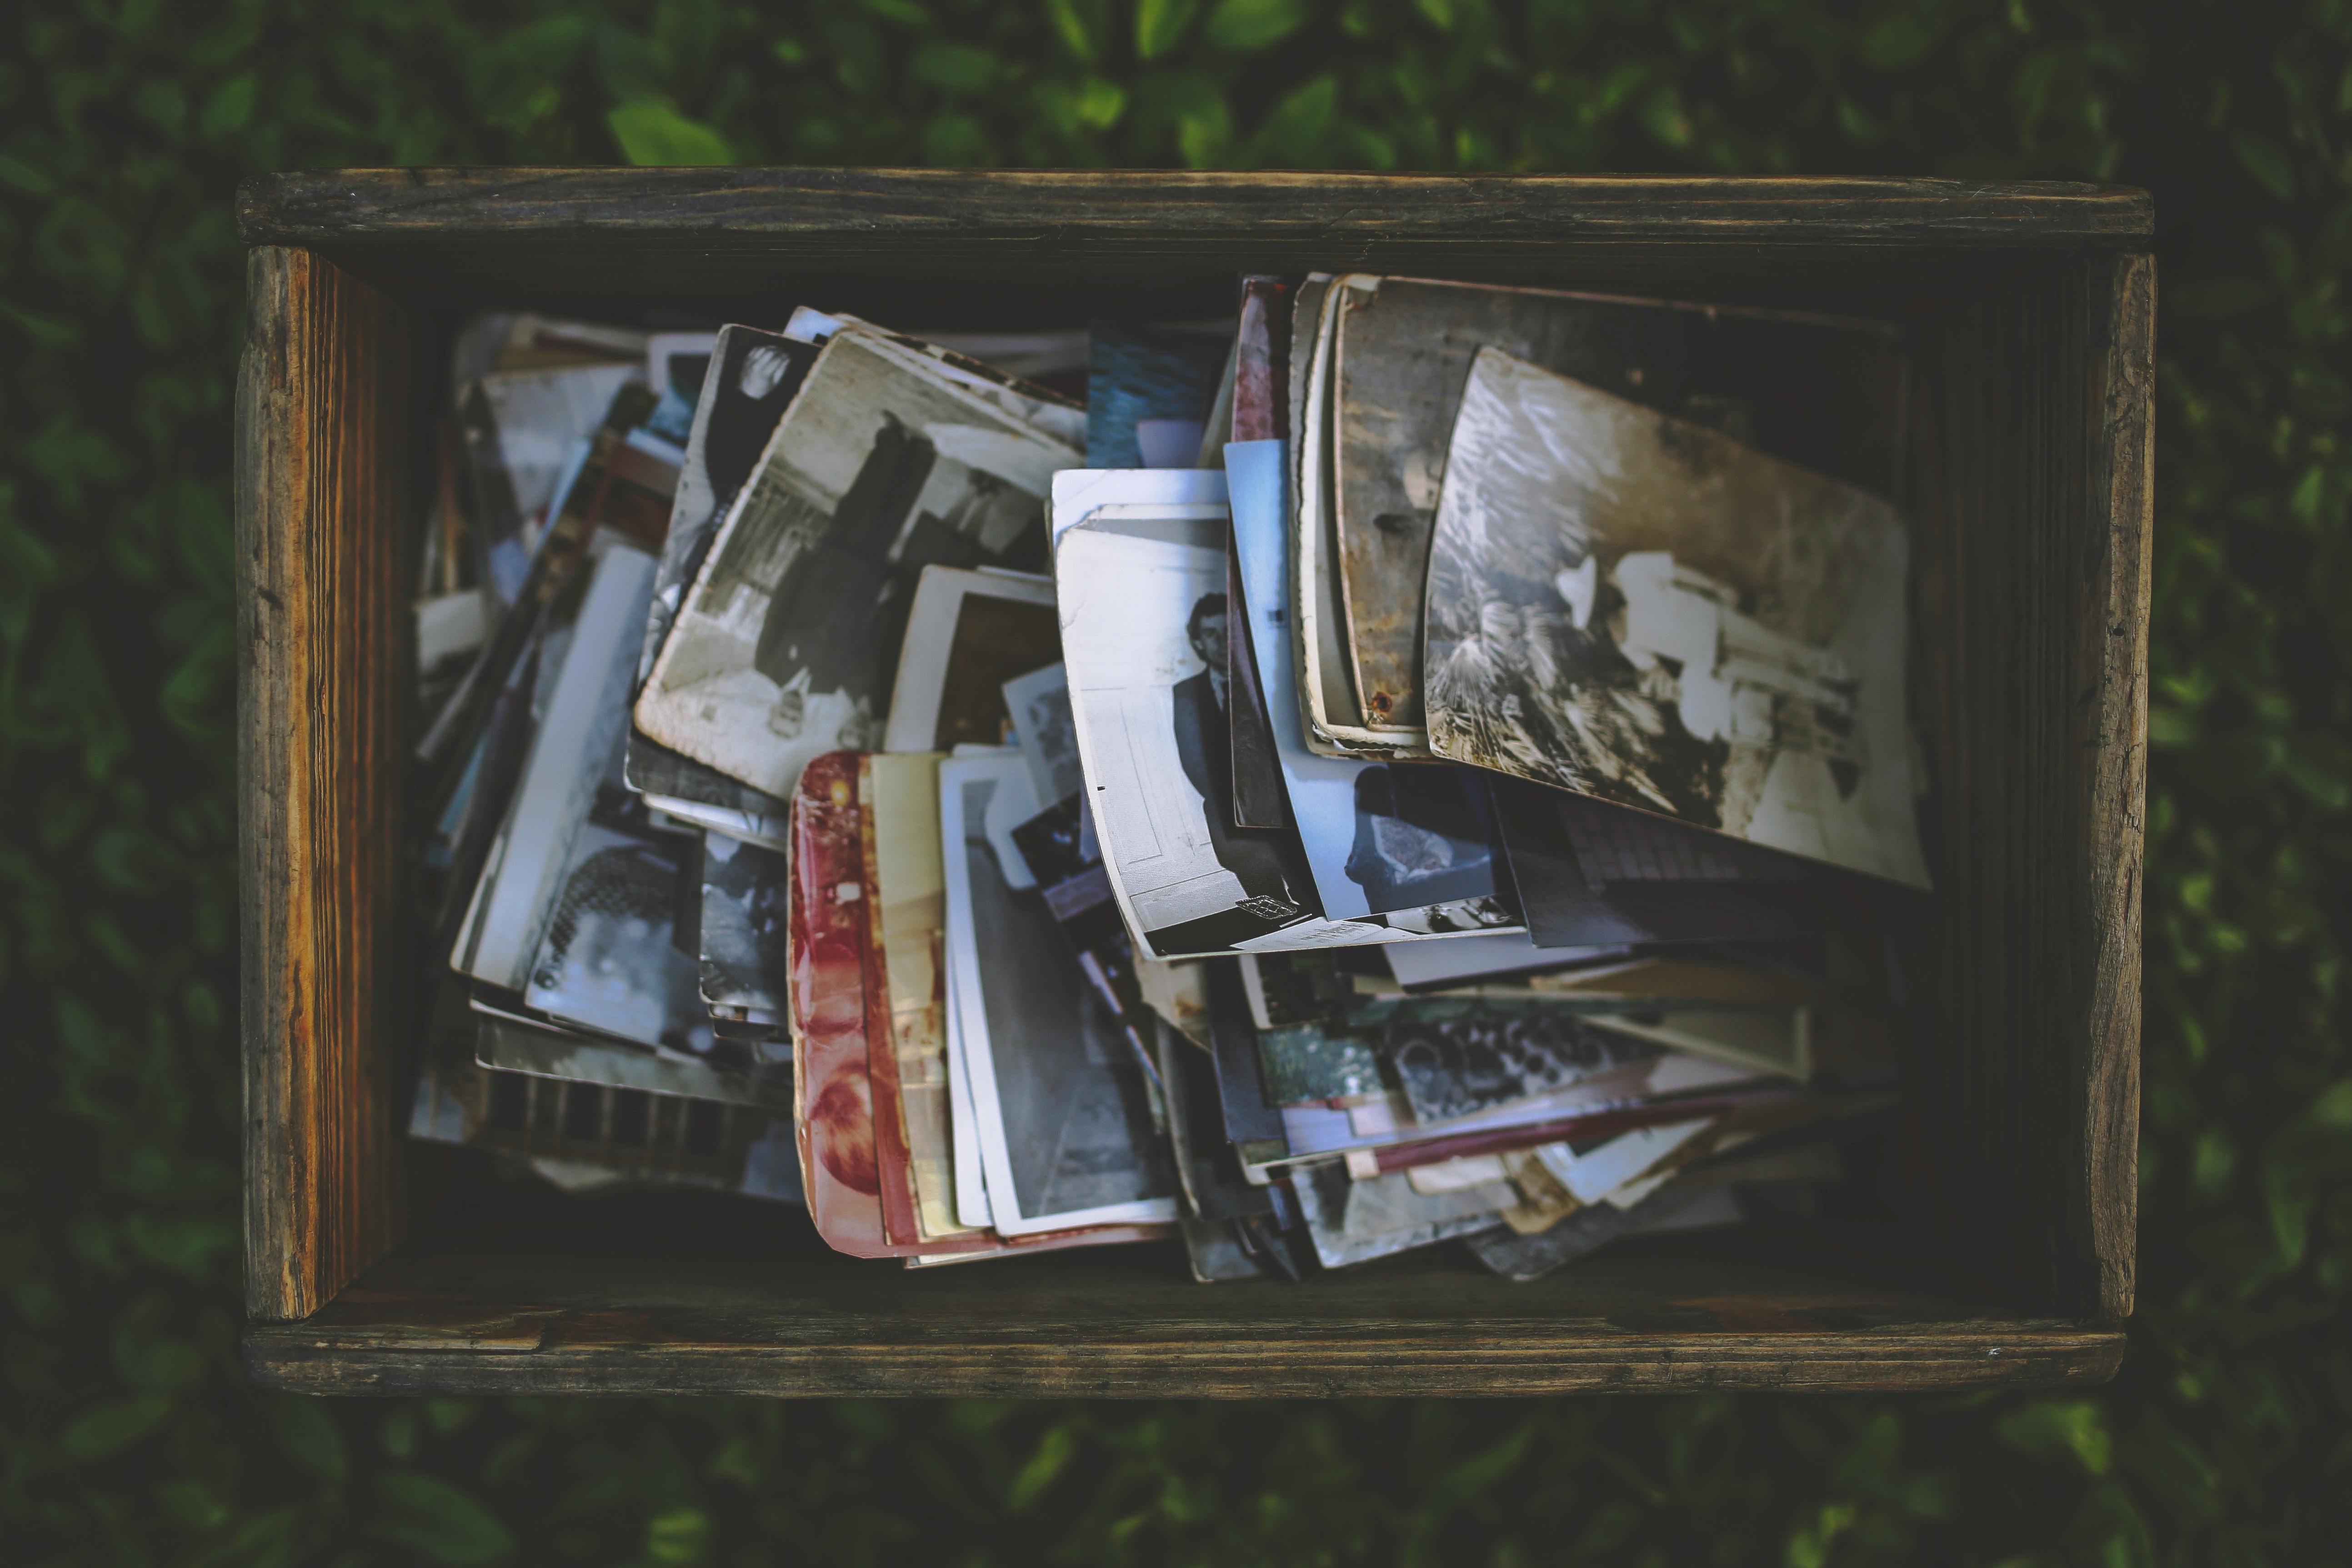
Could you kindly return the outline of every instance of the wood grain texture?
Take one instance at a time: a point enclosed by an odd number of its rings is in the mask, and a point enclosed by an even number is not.
[[[2112,1320],[2130,1315],[2135,1299],[2148,659],[2152,560],[2156,271],[2153,258],[2134,254],[2089,265],[2084,281],[2099,328],[2094,368],[2096,424],[2087,496],[2086,586],[2102,613],[2076,616],[2074,742],[2089,764],[2089,828],[2072,872],[2084,900],[2085,923],[2095,939],[2078,1030],[2083,1062],[2079,1075],[2088,1208],[2086,1236],[2075,1238],[2095,1269],[2095,1310]]]
[[[1697,1238],[1632,1245],[1529,1286],[1510,1286],[1476,1270],[1451,1248],[1412,1263],[1294,1286],[1195,1286],[1172,1251],[1145,1248],[983,1265],[931,1275],[758,1246],[592,1255],[519,1234],[477,1236],[446,1250],[404,1248],[363,1278],[363,1288],[306,1323],[255,1328],[246,1339],[248,1368],[265,1384],[309,1393],[901,1394],[929,1396],[1325,1396],[1347,1394],[1549,1394],[1577,1391],[1848,1390],[2091,1383],[2112,1375],[2123,1342],[2113,1328],[2042,1317],[1936,1289],[1887,1267],[1859,1266],[1786,1236],[1725,1246]],[[509,1327],[499,1354],[460,1354],[459,1337]]]
[[[407,595],[417,324],[402,307],[309,252],[263,247],[248,258],[248,339],[238,375],[236,509],[238,565],[241,997],[245,1072],[247,1298],[257,1320],[298,1318],[316,1310],[390,1245],[400,1218],[394,1186],[395,1083],[407,1043],[408,932],[400,865],[409,638]]]
[[[1300,234],[1391,237],[1415,233],[1450,244],[1566,239],[1892,242],[2005,246],[2144,245],[2152,229],[2152,204],[2141,190],[2063,183],[1987,184],[1906,178],[1760,179],[1617,176],[793,168],[689,169],[448,168],[302,171],[247,180],[238,193],[239,226],[247,244],[315,245],[367,235],[453,228],[490,238],[554,231],[574,237],[666,234],[907,242],[926,235],[951,238],[1125,236],[1164,241],[1209,232],[1265,241]]]
[[[2117,1320],[2131,1310],[2140,976],[2140,884],[2145,764],[2153,262],[2137,256],[2071,261],[1931,319],[1920,329],[1914,510],[1917,526],[1921,713],[1935,784],[1937,967],[1930,991],[1940,1033],[1919,1064],[1943,1224],[1962,1254],[2055,1310]]]
[[[1181,172],[571,168],[316,171],[266,176],[241,187],[238,219],[247,243],[313,246],[355,271],[459,300],[617,304],[765,300],[811,290],[838,309],[876,309],[887,293],[929,297],[902,321],[1086,320],[1089,314],[1230,310],[1233,275],[1242,271],[1362,270],[1547,284],[1869,312],[1908,312],[1926,298],[1976,286],[2060,249],[2145,247],[2153,212],[2145,192],[2088,185],[1886,179],[1788,180]]]

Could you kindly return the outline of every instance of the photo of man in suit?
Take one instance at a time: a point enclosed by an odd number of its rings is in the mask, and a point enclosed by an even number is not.
[[[1294,890],[1307,885],[1302,867],[1295,876],[1278,847],[1278,836],[1238,828],[1234,824],[1231,781],[1230,695],[1227,690],[1228,605],[1224,593],[1204,594],[1193,605],[1185,626],[1189,643],[1205,668],[1172,688],[1174,739],[1186,777],[1202,798],[1204,817],[1217,861],[1241,881],[1252,912],[1279,921],[1307,913]]]

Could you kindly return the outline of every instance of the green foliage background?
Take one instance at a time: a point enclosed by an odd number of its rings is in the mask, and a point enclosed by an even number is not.
[[[2305,1563],[2336,1557],[2352,1479],[2352,1362],[2345,1345],[2352,1103],[2339,996],[2347,931],[2352,460],[2344,280],[2352,260],[2352,10],[2341,0],[832,0],[813,6],[635,0],[22,0],[0,22],[0,1127],[2,1552],[23,1563]],[[1931,174],[2124,180],[2157,188],[2165,223],[2141,1300],[2122,1378],[2087,1395],[1280,1406],[300,1401],[255,1392],[237,1371],[229,401],[242,280],[228,199],[241,175],[295,165],[627,160]]]

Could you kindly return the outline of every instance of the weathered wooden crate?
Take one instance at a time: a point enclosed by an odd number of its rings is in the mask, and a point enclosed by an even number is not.
[[[1895,1388],[2099,1381],[2118,1364],[2133,1281],[2154,274],[2149,200],[2130,189],[1925,182],[865,171],[321,171],[255,181],[241,195],[251,312],[238,414],[248,1365],[264,1383],[319,1392],[1166,1394],[1484,1394],[1715,1387]],[[1938,1027],[1917,1067],[1927,1216],[1901,1243],[1853,1234],[1725,1233],[1622,1244],[1532,1287],[1495,1281],[1445,1250],[1301,1288],[1193,1285],[1160,1249],[1131,1248],[911,1274],[830,1255],[793,1221],[741,1203],[650,1197],[568,1205],[499,1191],[402,1135],[418,960],[400,889],[410,662],[406,616],[434,336],[450,309],[493,302],[627,314],[653,306],[766,321],[805,301],[918,326],[1037,324],[1227,310],[1237,270],[1373,270],[1831,310],[1904,321],[1915,333],[1906,497],[1918,527],[1919,705],[1937,795],[1940,964],[1928,984]]]

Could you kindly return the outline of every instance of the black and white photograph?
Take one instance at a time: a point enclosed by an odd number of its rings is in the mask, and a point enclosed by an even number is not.
[[[1885,500],[1489,348],[1476,355],[1454,432],[1431,552],[1425,656],[1429,737],[1439,754],[1916,887],[1928,884],[1919,840],[1905,672],[1908,532],[1902,516]]]
[[[1894,494],[1901,441],[1902,340],[1884,323],[1393,277],[1350,276],[1339,281],[1332,375],[1332,510],[1353,680],[1370,724],[1421,728],[1421,641],[1430,538],[1461,392],[1480,346],[1492,347],[1883,494]]]
[[[657,403],[646,424],[649,431],[683,449],[689,438],[698,402],[714,354],[717,334],[705,331],[655,332],[648,337],[646,354],[648,383]]]
[[[619,754],[626,717],[626,693],[655,563],[649,553],[608,539],[590,559],[583,596],[557,660],[542,660],[543,711],[497,838],[482,868],[451,962],[458,971],[504,990],[521,991],[532,971],[577,837],[591,813],[610,759]]]
[[[1059,631],[1051,579],[1043,575],[932,565],[922,568],[898,666],[882,750],[892,752],[948,752],[961,744],[999,745],[1010,741],[1004,690],[1007,681],[1059,662]]]
[[[1156,514],[1139,508],[1104,508],[1059,534],[1056,557],[1066,667],[1091,805],[1115,891],[1140,949],[1165,959],[1240,950],[1344,945],[1393,940],[1381,925],[1323,919],[1297,837],[1233,826],[1225,669],[1224,520]]]
[[[1384,1031],[1381,1047],[1417,1119],[1424,1124],[1452,1121],[1575,1083],[1660,1054],[1658,1045],[1598,1027],[1581,1017],[1556,1011],[1480,1011],[1463,1017],[1396,1023]]]
[[[1104,1223],[1172,1222],[1179,1185],[1171,1152],[1153,1111],[1151,1082],[1116,1016],[1084,978],[1033,878],[1004,874],[1011,822],[1035,815],[1024,766],[1017,755],[949,759],[940,769],[950,982],[956,990],[960,1044],[970,1085],[994,1227],[1007,1237]]]
[[[527,1004],[562,1021],[698,1058],[709,1058],[716,1042],[698,990],[698,963],[672,942],[675,915],[690,840],[645,826],[639,798],[619,785],[616,749],[610,784],[599,787],[597,804],[573,844],[549,924],[523,994]]]
[[[789,862],[784,853],[712,832],[704,836],[699,924],[699,991],[706,1004],[782,1016],[786,1005]]]
[[[1291,574],[1283,442],[1231,443],[1226,448],[1234,558],[1255,626],[1250,637],[1279,773],[1321,906],[1329,919],[1392,916],[1385,923],[1398,931],[1431,934],[1517,928],[1519,921],[1496,864],[1496,837],[1484,777],[1472,769],[1423,763],[1403,765],[1317,754],[1308,745],[1298,701],[1296,653],[1286,619]]]
[[[803,306],[794,310],[784,330],[789,337],[820,346],[841,335],[859,335],[880,354],[974,397],[1051,441],[1076,453],[1087,443],[1087,412],[1084,403],[1025,377],[1021,363],[1038,361],[1027,349],[1043,348],[1045,359],[1068,358],[1069,337],[1049,333],[1043,339],[1025,334],[977,342],[997,353],[1011,350],[1010,363],[975,356],[968,345],[973,339],[952,343],[893,331],[848,313],[833,314]],[[1085,333],[1076,335],[1082,363]]]
[[[1517,1190],[1504,1179],[1441,1193],[1424,1194],[1413,1188],[1405,1172],[1392,1172],[1364,1180],[1352,1180],[1340,1163],[1325,1163],[1298,1169],[1292,1183],[1319,1259],[1328,1269],[1343,1268],[1503,1226],[1500,1212],[1519,1201]]]
[[[779,334],[731,325],[717,334],[695,402],[668,531],[656,576],[636,679],[640,690],[647,679],[721,519],[758,464],[761,454],[817,356],[817,347]],[[630,784],[671,809],[720,831],[749,832],[780,845],[785,802],[656,742],[632,725],[625,769]]]
[[[570,469],[575,466],[621,387],[645,381],[643,362],[580,364],[488,374],[464,385],[456,405],[464,445],[479,576],[504,605],[516,603],[530,571],[537,543]]]
[[[1066,669],[1057,658],[1054,663],[1004,682],[1001,691],[1014,740],[1029,767],[1033,789],[1040,802],[1057,803],[1081,793],[1084,782],[1072,713]]]
[[[919,573],[924,565],[1044,564],[1044,504],[1053,472],[1076,456],[978,399],[909,368],[854,332],[829,341],[722,525],[635,707],[636,723],[651,737],[772,795],[788,793],[808,760],[835,749],[874,749],[881,741],[898,654]]]

